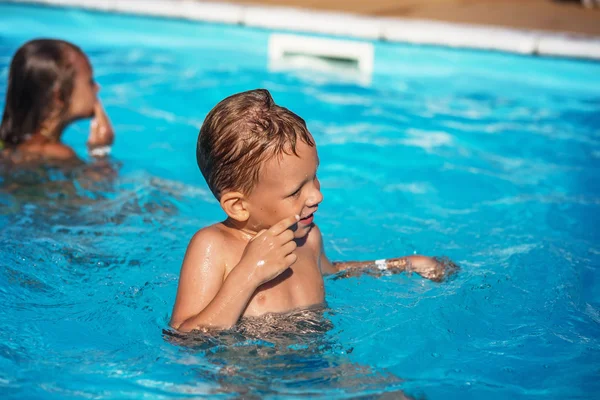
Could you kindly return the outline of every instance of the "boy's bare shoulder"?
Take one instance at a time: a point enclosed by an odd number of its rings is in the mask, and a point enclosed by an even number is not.
[[[218,223],[201,229],[194,234],[188,245],[181,271],[181,276],[189,274],[196,274],[201,271],[212,274],[220,275],[224,274],[225,262],[224,258],[226,253],[227,233],[220,229]],[[208,264],[212,267],[207,270],[199,267]]]
[[[200,252],[202,253],[211,252],[214,258],[217,254],[226,254],[227,252],[221,250],[225,250],[229,249],[237,243],[236,237],[231,233],[229,228],[225,227],[223,223],[217,223],[203,228],[196,232],[190,241],[188,248],[188,253],[192,252],[196,253]]]
[[[321,232],[318,226],[314,224],[309,233],[307,237],[306,244],[308,246],[316,253],[321,253],[323,246],[323,241]]]
[[[220,247],[224,245],[227,240],[227,235],[226,231],[221,228],[219,223],[218,223],[203,228],[196,232],[191,239],[189,247],[191,248],[206,247],[212,247],[216,246]]]

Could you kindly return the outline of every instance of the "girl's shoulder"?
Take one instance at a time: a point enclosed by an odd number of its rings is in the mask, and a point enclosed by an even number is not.
[[[29,143],[14,147],[7,146],[3,141],[0,145],[0,159],[10,162],[15,165],[24,164],[43,164],[54,161],[59,162],[74,160],[78,159],[76,154],[72,148],[61,143]]]
[[[69,160],[77,158],[77,156],[73,149],[70,147],[61,143],[48,143],[44,145],[43,144],[39,154],[46,159],[57,160],[62,161]]]

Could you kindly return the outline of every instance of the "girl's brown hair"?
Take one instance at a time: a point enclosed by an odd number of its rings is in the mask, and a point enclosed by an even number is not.
[[[77,46],[65,41],[53,39],[36,39],[26,43],[18,49],[12,60],[10,67],[4,112],[0,128],[0,140],[8,147],[13,147],[24,141],[27,135],[35,133],[57,108],[54,100],[57,95],[63,103],[63,107],[60,111],[67,110],[73,89],[75,73],[70,56],[73,52],[83,54],[82,50]]]

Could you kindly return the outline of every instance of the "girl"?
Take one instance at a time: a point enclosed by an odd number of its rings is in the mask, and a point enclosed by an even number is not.
[[[0,153],[15,163],[27,161],[36,163],[59,162],[78,160],[74,150],[60,141],[64,130],[70,123],[83,118],[94,118],[88,140],[88,146],[93,156],[102,156],[107,154],[114,139],[114,134],[109,120],[97,96],[99,88],[93,78],[91,65],[87,57],[79,47],[66,41],[50,39],[37,39],[28,42],[18,49],[12,60],[10,67],[5,107],[0,129]]]

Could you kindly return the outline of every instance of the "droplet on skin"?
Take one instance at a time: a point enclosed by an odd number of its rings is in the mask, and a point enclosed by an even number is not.
[[[263,260],[261,260],[257,262],[257,267],[262,267],[265,263],[265,261]]]

